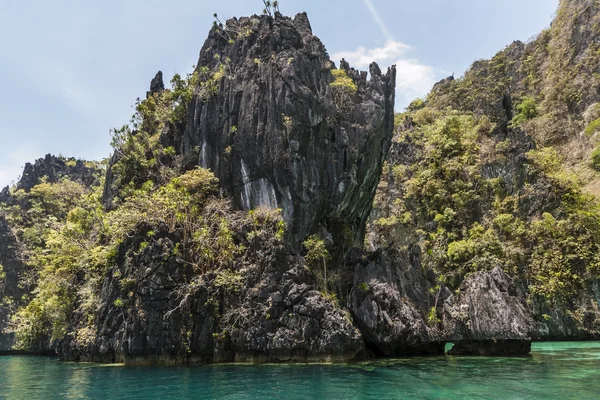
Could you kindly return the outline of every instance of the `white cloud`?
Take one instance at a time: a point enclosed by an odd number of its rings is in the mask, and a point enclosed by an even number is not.
[[[434,67],[419,63],[418,60],[410,59],[402,59],[394,62],[397,67],[397,102],[402,102],[407,104],[411,101],[418,97],[424,97],[432,88],[435,83],[438,79],[438,72]]]
[[[368,49],[364,47],[360,47],[353,51],[344,51],[333,54],[332,59],[336,61],[344,58],[353,67],[366,70],[371,62],[376,61],[383,69],[395,64],[397,68],[396,107],[397,110],[402,110],[413,100],[418,97],[423,97],[429,92],[436,81],[439,80],[443,72],[429,65],[424,64],[417,59],[409,57],[411,46],[398,41],[390,40],[382,47]]]
[[[411,47],[401,42],[390,40],[381,48],[368,49],[364,47],[360,47],[353,51],[344,51],[333,54],[332,57],[335,60],[340,60],[343,58],[353,66],[359,68],[366,68],[374,61],[383,64],[389,63],[398,59],[406,54]]]

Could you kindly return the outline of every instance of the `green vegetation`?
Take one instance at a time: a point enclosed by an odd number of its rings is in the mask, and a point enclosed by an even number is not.
[[[600,128],[600,118],[590,122],[590,124],[586,127],[585,131],[585,135],[588,137],[590,137],[596,133]]]
[[[328,286],[327,265],[330,260],[330,254],[326,247],[325,241],[317,236],[314,235],[307,238],[304,242],[304,246],[307,250],[305,257],[307,263],[309,267],[313,272],[322,286],[324,292],[328,292]]]
[[[99,296],[108,279],[116,280],[121,290],[120,296],[108,301],[126,314],[136,301],[136,289],[143,278],[127,267],[131,263],[137,265],[144,256],[159,247],[165,261],[185,266],[190,280],[175,291],[185,300],[192,295],[206,275],[211,274],[216,290],[234,291],[241,287],[244,277],[242,264],[260,256],[259,250],[267,240],[271,249],[282,244],[285,227],[279,211],[255,210],[248,213],[234,211],[228,202],[220,198],[215,177],[209,170],[185,168],[186,160],[172,147],[165,144],[165,134],[180,135],[187,109],[197,88],[200,98],[204,90],[225,77],[226,66],[222,64],[211,73],[202,68],[184,80],[177,75],[173,78],[171,88],[136,103],[136,112],[129,125],[113,132],[113,141],[116,157],[112,170],[114,180],[111,186],[114,196],[111,208],[107,210],[102,203],[103,182],[93,189],[65,178],[55,183],[43,181],[28,192],[12,189],[18,205],[1,207],[0,212],[8,218],[25,250],[24,256],[29,272],[23,279],[22,286],[34,289],[13,317],[12,325],[19,348],[31,348],[43,338],[59,340],[69,336],[79,345],[84,346],[94,340],[96,315],[103,300]],[[167,233],[174,241],[171,247],[165,245],[163,238]]]
[[[593,151],[591,155],[591,164],[594,169],[598,171],[600,171],[600,145],[593,150]]]
[[[29,217],[29,224],[18,232],[28,241],[29,263],[38,279],[30,302],[16,313],[13,323],[20,348],[28,348],[44,337],[50,337],[54,340],[62,339],[75,326],[74,335],[78,343],[85,345],[95,321],[101,286],[108,275],[120,280],[123,294],[112,303],[115,307],[123,309],[128,307],[131,288],[137,285],[136,276],[130,276],[127,270],[113,268],[120,248],[124,245],[129,257],[139,257],[157,244],[157,229],[166,229],[180,239],[169,254],[165,254],[165,262],[172,258],[190,267],[193,273],[193,281],[212,271],[216,271],[215,285],[231,291],[240,286],[242,277],[236,262],[247,254],[252,255],[264,240],[282,241],[285,227],[278,211],[256,210],[246,214],[232,211],[227,203],[217,197],[216,180],[212,173],[203,169],[194,169],[173,178],[164,186],[147,185],[132,192],[116,209],[105,212],[100,201],[100,188],[86,192],[83,196],[73,197],[73,190],[86,191],[68,180],[54,184],[41,183],[25,196],[34,206],[20,218]],[[135,249],[127,245],[129,238],[142,234],[144,239]],[[239,231],[249,232],[247,240],[241,243],[233,237]],[[39,214],[38,203],[53,214]],[[9,214],[16,222],[19,215],[16,210],[10,209]],[[78,313],[84,317],[77,320],[73,319]],[[193,290],[195,285],[191,283],[187,290]]]
[[[365,282],[361,282],[358,287],[359,290],[364,293],[368,293],[370,290],[369,285]]]
[[[273,16],[274,12],[278,12],[279,10],[279,3],[278,1],[274,1],[272,2],[268,0],[263,0],[264,5],[263,14],[271,16]]]
[[[564,313],[583,323],[582,310],[586,309],[582,295],[600,275],[600,213],[598,185],[600,181],[600,148],[595,140],[600,124],[598,103],[600,48],[596,40],[600,25],[600,14],[583,3],[562,1],[552,26],[527,44],[515,42],[489,60],[479,60],[459,79],[447,79],[436,85],[425,101],[415,100],[396,119],[397,132],[394,141],[404,155],[396,155],[386,164],[375,202],[378,217],[370,225],[371,235],[379,238],[378,244],[403,249],[416,242],[423,250],[423,267],[438,272],[441,282],[456,290],[466,275],[498,266],[511,274],[529,293],[530,301],[537,300],[563,308]],[[437,315],[432,310],[430,321]]]
[[[410,112],[414,112],[424,108],[426,105],[424,100],[422,99],[415,99],[417,100],[413,100],[406,109],[406,110]]]
[[[347,110],[352,103],[352,99],[358,89],[357,85],[354,82],[348,75],[346,71],[342,69],[333,69],[331,72],[333,76],[333,80],[330,85],[333,91],[334,99],[336,106],[341,110]]]
[[[342,93],[348,95],[354,95],[358,89],[356,85],[352,79],[348,76],[346,71],[342,69],[333,69],[332,74],[334,79],[330,86],[338,93]]]
[[[166,185],[172,179],[183,172],[182,168],[186,162],[173,147],[164,144],[169,141],[169,136],[181,137],[185,128],[188,107],[195,95],[202,101],[208,101],[217,93],[220,82],[228,76],[230,60],[217,61],[213,70],[205,66],[199,68],[185,79],[176,73],[171,82],[171,88],[151,95],[145,100],[138,100],[135,107],[136,111],[129,124],[112,131],[112,143],[117,159],[112,168],[114,179],[111,185],[116,195],[114,201],[119,202],[134,194],[136,190]],[[234,133],[236,128],[232,128]]]
[[[416,160],[401,161],[387,165],[376,199],[377,207],[384,216],[372,222],[371,229],[378,234],[382,245],[392,244],[402,246],[414,241],[419,243],[424,251],[423,264],[439,273],[441,281],[455,288],[468,274],[482,270],[489,270],[497,266],[527,281],[531,293],[551,299],[569,298],[580,291],[585,281],[598,276],[600,264],[600,209],[594,197],[583,193],[576,177],[564,170],[562,157],[552,147],[526,152],[526,162],[520,165],[503,154],[516,145],[491,135],[495,128],[487,118],[450,110],[438,111],[433,123],[423,121],[416,129],[397,132],[394,142],[410,147],[417,156]],[[511,164],[524,174],[522,182],[505,173],[490,177],[487,168],[508,168]],[[407,115],[414,116],[427,110],[423,108]],[[523,106],[525,116],[532,108]]]
[[[528,120],[532,119],[537,116],[537,106],[535,100],[531,97],[525,97],[523,101],[516,106],[517,113],[511,122],[513,126],[517,126]]]

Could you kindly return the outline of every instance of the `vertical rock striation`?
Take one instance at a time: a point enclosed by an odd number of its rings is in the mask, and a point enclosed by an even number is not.
[[[306,236],[318,230],[320,224],[329,229],[340,224],[352,230],[358,243],[362,242],[364,227],[392,136],[394,108],[395,68],[391,67],[385,75],[374,62],[370,67],[370,80],[365,72],[357,72],[342,60],[341,67],[357,87],[348,94],[338,93],[332,87],[334,65],[321,41],[313,34],[306,14],[298,14],[293,20],[276,13],[274,17],[264,15],[230,20],[224,29],[213,28],[201,51],[198,66],[200,85],[189,107],[189,118],[182,145],[184,154],[199,153],[198,164],[214,171],[220,181],[224,193],[232,197],[238,208],[247,209],[259,207],[282,208],[288,227],[288,243],[297,248]],[[235,32],[237,40],[231,39]]]

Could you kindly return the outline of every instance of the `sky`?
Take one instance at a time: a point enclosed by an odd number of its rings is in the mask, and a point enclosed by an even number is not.
[[[24,164],[50,153],[101,161],[111,153],[109,130],[129,122],[136,98],[144,96],[155,73],[162,69],[166,84],[175,73],[186,74],[192,71],[216,11],[222,19],[261,13],[263,6],[261,0],[108,0],[96,1],[74,0],[0,0],[0,75],[2,82],[0,101],[0,188],[17,180]],[[550,25],[559,0],[279,0],[282,14],[291,15],[304,11],[308,13],[314,34],[320,37],[336,64],[343,56],[354,67],[367,70],[370,61],[377,61],[382,68],[397,63],[398,73],[396,109],[402,110],[412,99],[426,95],[436,81],[454,73],[458,78],[476,59],[489,58],[514,40],[526,41]]]

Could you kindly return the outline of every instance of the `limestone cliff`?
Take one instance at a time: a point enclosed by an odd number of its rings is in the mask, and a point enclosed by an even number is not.
[[[393,249],[417,244],[423,249],[420,258],[425,268],[438,273],[437,284],[459,293],[431,312],[433,317],[446,320],[449,311],[458,316],[456,301],[466,300],[464,320],[475,324],[477,311],[470,295],[462,292],[473,285],[482,286],[481,276],[471,279],[471,274],[488,273],[485,284],[494,292],[499,268],[509,275],[521,302],[525,301],[527,313],[512,311],[511,315],[524,315],[515,326],[527,328],[530,312],[534,317],[532,329],[516,329],[516,337],[549,340],[598,338],[600,334],[600,297],[597,290],[600,243],[598,195],[600,160],[598,145],[600,88],[598,49],[600,9],[596,0],[561,0],[553,25],[527,43],[514,42],[489,60],[479,60],[460,78],[449,77],[437,83],[426,98],[414,101],[397,120],[397,129],[377,195],[367,241],[371,247],[389,246]],[[449,341],[456,341],[457,324],[443,324]],[[495,300],[477,296],[484,312],[491,302],[500,309],[508,309]],[[476,345],[458,346],[456,352],[486,352]],[[461,329],[460,337],[485,338],[489,335]],[[523,342],[507,344],[507,351],[521,351]],[[490,334],[501,326],[502,315],[498,315],[498,325],[485,331]]]
[[[303,241],[311,234],[325,235],[331,248],[360,244],[393,131],[395,68],[383,74],[376,64],[370,66],[370,73],[356,71],[343,61],[337,70],[319,39],[313,35],[306,13],[292,18],[276,14],[229,20],[225,26],[214,26],[203,46],[197,68],[191,78],[193,92],[182,120],[166,122],[156,134],[161,144],[177,149],[177,161],[167,159],[161,149],[146,151],[142,158],[160,160],[187,171],[199,166],[215,172],[223,196],[231,200],[230,217],[243,219],[247,211],[257,209],[281,210],[286,227],[284,248],[275,239],[262,243],[247,243],[248,226],[235,227],[240,252],[229,275],[235,277],[235,287],[223,287],[224,268],[197,277],[182,258],[169,256],[185,241],[181,231],[164,226],[137,226],[132,238],[121,244],[113,267],[100,287],[102,302],[92,329],[93,344],[77,338],[63,340],[59,348],[62,358],[76,360],[176,363],[261,360],[272,361],[351,360],[365,350],[361,336],[345,310],[331,295],[320,291],[316,275],[307,268],[305,259],[299,256]],[[131,173],[118,167],[132,160],[127,151],[117,151],[107,173],[104,200],[109,209],[123,203],[123,174]],[[160,72],[153,80],[146,101],[159,103],[167,95]],[[161,182],[160,169],[146,169],[143,176]],[[129,136],[135,140],[145,135],[145,123]],[[126,311],[116,305],[127,299]],[[74,326],[83,325],[79,317],[72,322]],[[132,178],[133,186],[145,180]],[[341,244],[349,235],[350,243]]]
[[[380,175],[381,166],[389,148],[393,126],[395,79],[394,66],[384,75],[376,64],[370,65],[370,80],[365,72],[356,71],[343,61],[339,67],[348,75],[355,90],[339,93],[332,74],[335,67],[321,41],[313,34],[306,14],[299,14],[293,20],[277,13],[273,15],[229,20],[224,28],[213,28],[201,51],[198,66],[212,72],[209,78],[215,80],[216,90],[206,94],[207,82],[200,79],[201,88],[190,104],[183,144],[184,155],[199,148],[199,165],[213,170],[219,179],[225,194],[231,196],[238,207],[247,210],[259,207],[282,208],[288,227],[289,242],[296,248],[310,234],[318,231],[320,225],[330,229],[333,224],[345,225],[354,232],[357,244],[361,244],[366,220]],[[244,38],[232,41],[226,39],[236,32],[243,32]]]
[[[91,184],[80,164],[71,162],[78,184],[61,183],[65,166],[50,157],[26,168],[21,186],[0,193],[7,224],[0,220],[0,254],[11,296],[20,296],[19,245],[29,250],[28,266],[35,272],[36,294],[16,311],[15,331],[20,346],[50,345],[64,360],[155,364],[249,361],[344,361],[364,358],[443,353],[446,342],[454,343],[453,354],[527,354],[532,339],[577,339],[597,337],[599,330],[600,209],[593,189],[600,163],[587,165],[600,128],[595,60],[598,12],[596,2],[563,0],[553,27],[528,44],[514,43],[491,60],[477,61],[464,77],[441,80],[426,99],[414,101],[404,114],[394,116],[395,67],[385,73],[373,62],[368,73],[354,70],[342,59],[337,69],[303,13],[291,19],[275,12],[215,24],[201,50],[197,68],[185,80],[177,74],[167,88],[159,71],[144,99],[139,101],[131,125],[113,131],[113,152],[102,191],[84,189]]]

